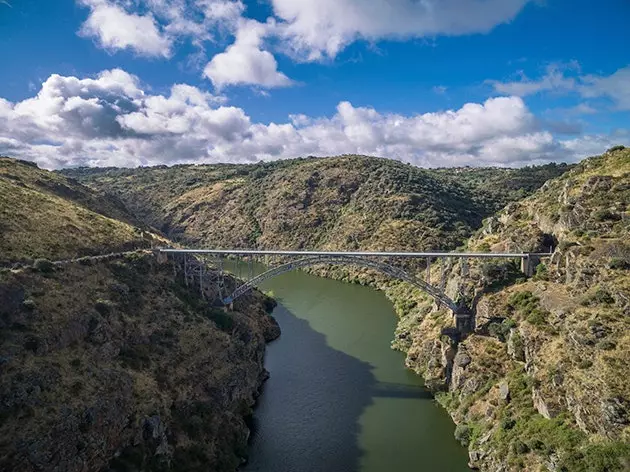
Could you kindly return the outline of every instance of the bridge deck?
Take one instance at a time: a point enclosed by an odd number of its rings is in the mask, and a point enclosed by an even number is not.
[[[413,258],[441,258],[445,257],[462,258],[519,258],[523,259],[531,257],[550,257],[552,253],[492,253],[466,252],[354,252],[322,251],[294,251],[272,250],[229,249],[219,250],[193,249],[183,249],[161,248],[160,252],[171,253],[202,254],[229,255],[275,256],[337,256],[360,257],[390,257]]]

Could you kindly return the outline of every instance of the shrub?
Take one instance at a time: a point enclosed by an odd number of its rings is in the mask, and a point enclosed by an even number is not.
[[[33,267],[34,269],[42,273],[50,273],[54,271],[54,265],[50,260],[44,259],[38,259],[34,261]]]
[[[148,354],[149,350],[149,347],[145,345],[138,345],[121,349],[119,353],[119,357],[123,363],[124,366],[137,370],[150,367],[151,362]]]
[[[593,363],[592,361],[587,359],[583,359],[578,362],[578,368],[583,369],[587,369],[591,367],[592,367]]]
[[[548,312],[542,309],[539,303],[539,299],[529,291],[514,293],[508,300],[508,305],[520,315],[526,319],[528,323],[538,327],[543,327],[547,325],[547,320]]]
[[[630,260],[625,259],[621,258],[612,258],[609,263],[609,268],[615,270],[630,270]]]
[[[589,444],[582,448],[578,449],[569,450],[567,455],[563,458],[557,470],[561,472],[586,472],[595,471],[618,472],[627,471],[630,461],[630,444],[622,441],[613,441],[608,443],[596,444]]]
[[[601,222],[610,221],[620,221],[622,216],[607,209],[601,209],[597,210],[593,213],[593,218],[597,221]]]
[[[513,418],[507,417],[501,420],[500,426],[502,430],[511,430],[516,425],[516,421]]]
[[[547,316],[546,318],[547,313],[539,309],[535,309],[526,317],[527,322],[533,325],[538,326],[542,326],[547,324]]]
[[[536,271],[534,276],[534,280],[543,281],[548,281],[549,279],[549,274],[547,266],[544,264],[538,264],[540,265],[536,266]]]
[[[500,263],[488,262],[483,264],[481,270],[486,286],[493,291],[510,285],[515,283],[516,279],[522,276],[522,274],[517,266],[512,261]]]
[[[471,430],[468,425],[462,424],[458,424],[455,429],[454,436],[456,440],[462,444],[462,446],[466,447],[469,445],[471,436]]]
[[[500,323],[495,322],[489,323],[488,330],[489,334],[494,337],[498,339],[502,342],[505,342],[509,334],[510,330],[516,326],[516,324],[512,319],[507,319]]]
[[[233,317],[219,308],[211,308],[206,311],[206,316],[216,324],[219,329],[223,331],[228,333],[232,331],[234,326],[234,321]]]
[[[31,311],[35,309],[36,305],[35,301],[32,299],[27,299],[22,302],[22,307],[26,310]]]
[[[512,450],[513,453],[519,455],[525,454],[529,452],[529,447],[522,441],[518,439],[513,442],[511,446]]]
[[[593,294],[587,295],[581,300],[581,304],[585,306],[598,304],[609,305],[614,303],[615,301],[611,294],[605,289],[599,287]]]
[[[109,314],[113,311],[114,305],[111,301],[102,299],[98,299],[95,304],[94,307],[98,313],[99,312],[102,316],[105,316]]]
[[[598,348],[604,350],[612,350],[616,348],[616,344],[612,341],[608,340],[603,340],[596,344]]]
[[[605,152],[609,153],[613,153],[617,151],[621,151],[627,148],[623,145],[617,145],[610,148]]]

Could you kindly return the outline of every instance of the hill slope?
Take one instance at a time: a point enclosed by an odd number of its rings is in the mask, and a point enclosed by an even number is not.
[[[477,331],[459,345],[439,337],[441,329],[450,323],[446,314],[431,311],[431,302],[419,293],[395,291],[389,296],[406,302],[397,305],[401,319],[395,345],[408,353],[407,364],[425,377],[436,390],[447,391],[439,396],[457,423],[460,440],[471,445],[471,462],[484,470],[511,470],[620,471],[630,470],[630,389],[626,381],[630,359],[630,150],[617,150],[586,160],[562,176],[551,181],[529,198],[508,205],[503,211],[486,221],[482,229],[467,243],[470,250],[539,250],[551,241],[556,248],[552,258],[539,267],[534,280],[525,280],[509,262],[471,263],[469,277],[461,278],[455,266],[447,285],[452,292],[463,287],[477,309]]]
[[[234,312],[226,313],[211,306],[173,274],[174,266],[159,263],[146,251],[91,258],[56,265],[44,260],[28,265],[33,258],[62,259],[142,247],[151,243],[141,237],[141,225],[119,202],[63,177],[5,157],[0,161],[0,251],[2,262],[23,261],[9,269],[0,267],[0,470],[126,471],[139,470],[235,471],[246,455],[248,429],[244,421],[267,374],[263,365],[265,342],[280,334],[274,320],[263,310],[271,302],[257,291],[238,301]]]
[[[423,249],[458,246],[487,217],[507,203],[530,193],[549,179],[566,171],[570,167],[553,165],[520,170],[480,169],[424,170],[392,160],[355,156],[344,156],[324,159],[312,158],[253,165],[209,165],[130,169],[78,169],[62,171],[96,188],[116,194],[143,220],[167,233],[173,239],[189,245],[215,247],[258,247],[292,249]]]
[[[213,246],[256,246],[272,248],[416,249],[454,248],[464,243],[470,250],[555,250],[553,258],[540,268],[534,280],[525,280],[512,262],[470,263],[470,274],[462,279],[455,265],[446,287],[452,297],[461,291],[477,309],[477,331],[461,342],[442,336],[443,329],[452,325],[451,314],[437,308],[427,296],[409,285],[342,268],[325,268],[324,275],[370,283],[382,289],[393,302],[400,317],[394,345],[407,353],[407,365],[422,375],[457,422],[457,437],[470,447],[471,464],[484,470],[624,471],[630,469],[630,395],[626,381],[630,348],[628,334],[630,256],[628,218],[630,191],[630,150],[618,149],[585,161],[573,169],[551,166],[524,170],[462,169],[421,170],[394,162],[354,156],[245,166],[183,166],[170,169],[102,170],[77,170],[69,172],[96,188],[114,191],[126,202],[136,202],[136,214],[189,244]],[[506,204],[506,208],[493,217],[487,218]]]
[[[127,211],[123,204],[114,197],[97,192],[59,174],[39,169],[34,164],[0,156],[0,265],[39,258],[64,259],[139,247],[150,247],[150,243],[141,237],[142,229],[146,227]]]

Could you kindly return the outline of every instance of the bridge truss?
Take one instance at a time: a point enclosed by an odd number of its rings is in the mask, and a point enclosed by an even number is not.
[[[298,269],[324,264],[349,265],[368,268],[384,274],[390,277],[405,281],[429,294],[438,304],[450,309],[456,317],[458,327],[470,325],[471,311],[466,307],[459,304],[446,294],[445,289],[447,276],[456,260],[460,262],[459,267],[463,276],[468,275],[468,259],[520,259],[523,272],[527,275],[532,275],[534,265],[542,258],[550,254],[514,253],[405,252],[346,252],[324,251],[274,251],[252,250],[212,250],[159,248],[162,257],[172,258],[183,273],[186,284],[198,285],[203,297],[212,300],[219,300],[228,307],[236,300],[263,282],[284,273]],[[400,267],[393,265],[392,260],[425,260],[424,278],[419,277]],[[225,267],[224,260],[228,257],[234,259],[236,266],[234,273],[243,283],[234,287],[227,287],[225,280]],[[431,268],[434,263],[439,264],[441,277],[434,285],[431,280]],[[264,263],[267,268],[264,272],[254,276],[254,262]],[[244,261],[248,269],[244,275],[241,270]]]

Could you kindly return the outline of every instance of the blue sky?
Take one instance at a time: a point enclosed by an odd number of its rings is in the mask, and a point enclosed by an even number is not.
[[[0,59],[4,65],[0,87],[0,153],[35,160],[46,167],[85,165],[139,165],[187,162],[249,162],[312,155],[356,153],[381,155],[425,166],[462,165],[516,166],[555,160],[572,161],[603,151],[612,144],[630,144],[630,31],[627,27],[630,5],[626,0],[545,0],[319,0],[76,0],[0,0]]]

